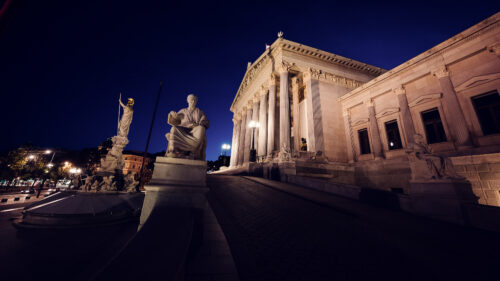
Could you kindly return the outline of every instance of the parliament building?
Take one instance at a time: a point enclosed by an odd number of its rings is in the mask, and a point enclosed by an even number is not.
[[[226,173],[255,175],[303,185],[349,197],[359,197],[359,189],[369,189],[404,195],[411,194],[412,173],[407,152],[416,134],[421,135],[434,154],[450,159],[457,173],[468,181],[480,205],[500,206],[500,15],[498,13],[390,70],[381,68],[287,40],[280,32],[277,40],[255,61],[249,64],[230,109],[234,113],[231,158],[230,166]]]

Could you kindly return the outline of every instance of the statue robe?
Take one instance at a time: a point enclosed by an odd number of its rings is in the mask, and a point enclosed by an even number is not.
[[[205,160],[206,154],[206,130],[209,126],[209,121],[203,111],[198,108],[191,110],[185,108],[176,113],[181,122],[177,125],[172,125],[170,132],[166,135],[168,142],[167,155],[172,153],[181,152],[190,152],[190,158],[198,160]]]

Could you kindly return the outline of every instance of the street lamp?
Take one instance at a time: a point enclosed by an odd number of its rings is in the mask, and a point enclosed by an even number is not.
[[[260,126],[259,122],[253,120],[249,122],[249,127],[252,128],[252,140],[250,152],[250,157],[249,161],[251,162],[255,162],[256,160],[256,151],[254,145],[254,138],[255,128],[257,128]]]
[[[227,149],[228,150],[229,150],[231,146],[229,144],[223,143],[225,144],[222,144],[223,155],[226,156]]]
[[[223,157],[223,166],[226,166],[226,158],[227,158],[226,154],[227,150],[229,150],[231,146],[228,144],[224,143],[223,145],[222,143]]]

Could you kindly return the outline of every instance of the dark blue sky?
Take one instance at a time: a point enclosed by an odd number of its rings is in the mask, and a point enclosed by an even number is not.
[[[351,1],[226,1],[131,1],[43,1],[13,0],[11,7],[0,24],[0,92],[2,99],[0,114],[0,150],[14,148],[28,141],[43,147],[60,147],[76,149],[95,146],[116,132],[118,94],[121,90],[125,97],[135,97],[136,103],[127,149],[144,150],[155,99],[161,80],[164,84],[149,151],[156,152],[166,149],[165,133],[170,129],[166,123],[167,112],[185,107],[187,94],[193,93],[199,96],[199,107],[204,110],[211,122],[208,136],[207,159],[215,159],[220,153],[220,147],[223,142],[230,142],[232,135],[232,115],[229,108],[245,72],[247,62],[255,60],[265,49],[265,44],[274,42],[278,31],[283,30],[284,38],[387,69],[392,68],[492,15],[500,10],[499,1],[475,1],[473,5],[456,1],[441,1],[408,3],[404,1],[392,2],[371,1],[366,3]]]

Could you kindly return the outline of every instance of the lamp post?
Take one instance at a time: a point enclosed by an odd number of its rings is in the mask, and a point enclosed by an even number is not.
[[[249,161],[252,162],[256,162],[256,152],[254,144],[254,140],[255,128],[258,128],[260,124],[259,123],[259,122],[253,120],[249,122],[249,127],[252,128],[252,139],[250,153]]]
[[[226,166],[226,161],[227,155],[226,157],[227,150],[229,150],[231,146],[228,144],[224,143],[223,145],[222,143],[223,159],[223,166]]]

